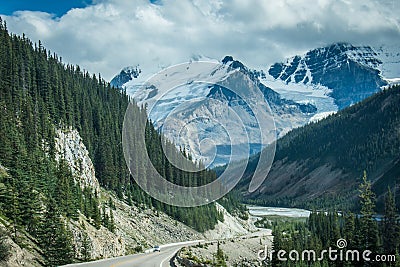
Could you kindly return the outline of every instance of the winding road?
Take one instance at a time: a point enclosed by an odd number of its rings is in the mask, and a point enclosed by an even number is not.
[[[196,245],[200,243],[209,242],[216,242],[218,240],[194,240],[190,241],[160,245],[161,251],[159,252],[153,252],[152,248],[143,253],[130,255],[88,262],[83,263],[73,264],[64,265],[63,267],[170,267],[170,261],[180,248],[187,246]],[[266,229],[250,233],[246,235],[238,236],[235,238],[250,238],[271,235],[271,230]]]
[[[204,241],[202,240],[197,240],[195,241],[191,241],[178,243],[174,243],[160,246],[161,250],[160,252],[154,252],[150,251],[146,253],[137,254],[126,256],[112,258],[84,263],[64,265],[70,267],[115,267],[170,267],[170,260],[176,253],[179,249],[185,246],[197,244]]]

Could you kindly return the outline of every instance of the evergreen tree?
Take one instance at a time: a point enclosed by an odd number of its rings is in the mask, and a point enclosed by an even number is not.
[[[281,266],[281,262],[277,259],[277,252],[282,249],[284,249],[283,246],[282,234],[281,230],[277,227],[274,227],[273,233],[274,239],[273,237],[272,249],[276,252],[272,255],[273,257],[271,261],[272,266]]]
[[[67,228],[60,214],[57,210],[56,205],[53,199],[50,199],[46,207],[46,210],[43,216],[42,223],[41,232],[39,236],[40,245],[42,249],[45,256],[47,266],[56,266],[71,263],[74,256],[74,252],[72,248],[72,241],[71,234]]]
[[[214,266],[219,267],[225,267],[227,266],[226,261],[226,257],[223,251],[220,247],[220,243],[218,240],[217,245],[217,251],[215,255],[215,259],[216,261]]]
[[[344,220],[343,235],[347,242],[349,248],[354,248],[356,245],[355,241],[356,237],[355,231],[356,229],[355,220],[355,216],[353,213],[349,212],[344,215]]]
[[[375,205],[375,195],[372,191],[371,186],[371,182],[367,180],[366,170],[365,172],[364,170],[363,181],[360,185],[359,190],[360,203],[361,207],[360,230],[360,244],[364,250],[369,250],[375,253],[377,252],[378,242],[378,230],[377,223],[373,217]]]
[[[115,210],[116,208],[114,203],[111,197],[110,195],[108,203],[110,209]]]
[[[114,211],[110,210],[110,214],[109,218],[110,216],[109,226],[109,230],[114,233],[115,233],[115,224],[113,212]]]
[[[396,219],[396,208],[394,199],[393,194],[389,187],[385,200],[385,210],[383,224],[383,237],[382,235],[384,252],[388,255],[394,255],[398,251],[399,247],[399,226]]]
[[[82,242],[81,253],[82,257],[81,259],[86,262],[90,260],[91,258],[91,243],[89,238],[86,232],[84,230],[82,233]],[[85,230],[85,228],[82,229]]]
[[[96,229],[100,229],[101,225],[102,219],[101,213],[99,207],[99,203],[96,196],[95,198],[91,198],[91,200],[92,200],[90,204],[91,204],[90,209],[91,207],[92,214],[91,218],[93,219],[93,225]]]

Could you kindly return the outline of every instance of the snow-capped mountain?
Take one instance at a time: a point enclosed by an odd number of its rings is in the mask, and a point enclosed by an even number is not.
[[[286,97],[297,100],[301,99],[306,94],[312,96],[313,100],[317,101],[321,100],[326,102],[319,111],[329,112],[335,110],[335,106],[341,109],[360,101],[378,91],[384,86],[396,81],[400,76],[400,47],[388,47],[382,46],[378,48],[373,48],[369,46],[356,46],[346,43],[337,43],[329,46],[312,50],[302,55],[297,55],[288,59],[283,63],[274,63],[267,71],[268,75],[264,77],[263,82],[268,85],[271,86]],[[334,100],[329,104],[328,102]]]
[[[283,63],[275,63],[266,70],[251,70],[242,63],[228,56],[220,62],[199,56],[193,57],[189,63],[180,65],[169,74],[168,68],[148,70],[138,66],[125,68],[110,82],[115,86],[123,88],[140,104],[154,105],[149,115],[156,127],[162,130],[165,135],[179,146],[185,146],[195,158],[214,166],[229,162],[232,150],[236,153],[231,159],[239,160],[259,151],[266,144],[260,140],[259,128],[249,105],[251,92],[259,91],[263,95],[256,101],[266,101],[273,113],[278,137],[285,135],[288,131],[312,121],[319,120],[341,109],[364,99],[387,85],[400,82],[400,47],[391,47],[383,46],[376,48],[365,46],[356,46],[346,43],[338,43],[329,46],[312,50],[302,55],[291,57]],[[145,83],[159,70],[167,77],[174,77],[181,82],[181,86],[167,91],[160,89],[171,86],[170,79],[158,78],[150,84]],[[245,92],[244,97],[239,97],[222,86],[227,84],[241,87],[239,92]],[[230,109],[239,116],[247,133],[239,131],[237,125],[237,118],[230,113]],[[197,65],[191,63],[205,60],[215,64]],[[223,128],[214,122],[219,120],[227,123]],[[198,80],[207,81],[207,84],[193,82]],[[234,74],[239,70],[242,76]],[[243,145],[249,143],[249,148]]]
[[[161,129],[163,133],[179,147],[185,147],[196,159],[200,160],[208,166],[216,166],[235,160],[246,158],[253,153],[259,152],[263,146],[275,140],[276,135],[281,136],[291,129],[305,124],[317,111],[316,107],[309,103],[300,103],[282,98],[279,94],[263,84],[258,78],[258,73],[249,69],[238,61],[227,55],[218,65],[216,61],[203,64],[195,64],[191,62],[164,69],[161,73],[146,81],[141,76],[145,72],[135,67],[124,68],[113,80],[113,85],[118,85],[125,81],[121,87],[134,97],[138,104],[147,104],[149,117],[157,128]],[[261,106],[267,102],[273,114],[275,125],[271,125],[260,131],[261,122],[257,123],[256,112],[250,107]]]

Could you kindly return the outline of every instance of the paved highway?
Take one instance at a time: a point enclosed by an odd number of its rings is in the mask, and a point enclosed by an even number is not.
[[[170,267],[169,260],[175,255],[178,250],[184,246],[197,244],[204,240],[198,240],[196,241],[185,242],[160,246],[162,251],[158,252],[152,252],[137,254],[126,256],[107,259],[85,263],[64,265],[70,267]]]

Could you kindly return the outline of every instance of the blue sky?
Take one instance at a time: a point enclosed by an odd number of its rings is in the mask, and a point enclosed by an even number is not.
[[[12,15],[16,11],[22,11],[26,10],[33,11],[40,11],[49,13],[54,14],[58,17],[62,16],[68,11],[73,8],[81,8],[86,6],[91,3],[91,0],[0,0],[0,14],[8,15]]]
[[[267,70],[272,63],[284,61],[286,57],[304,53],[308,50],[338,42],[347,42],[357,45],[368,45],[378,47],[382,45],[394,46],[397,52],[400,42],[400,0],[277,0],[273,1],[245,0],[0,0],[0,15],[7,23],[9,31],[20,35],[24,34],[34,42],[41,40],[45,47],[61,56],[65,63],[77,64],[92,73],[100,73],[108,81],[124,67],[140,65],[142,70],[151,71],[174,64],[185,62],[198,55],[220,60],[226,55],[231,55],[251,68]]]

